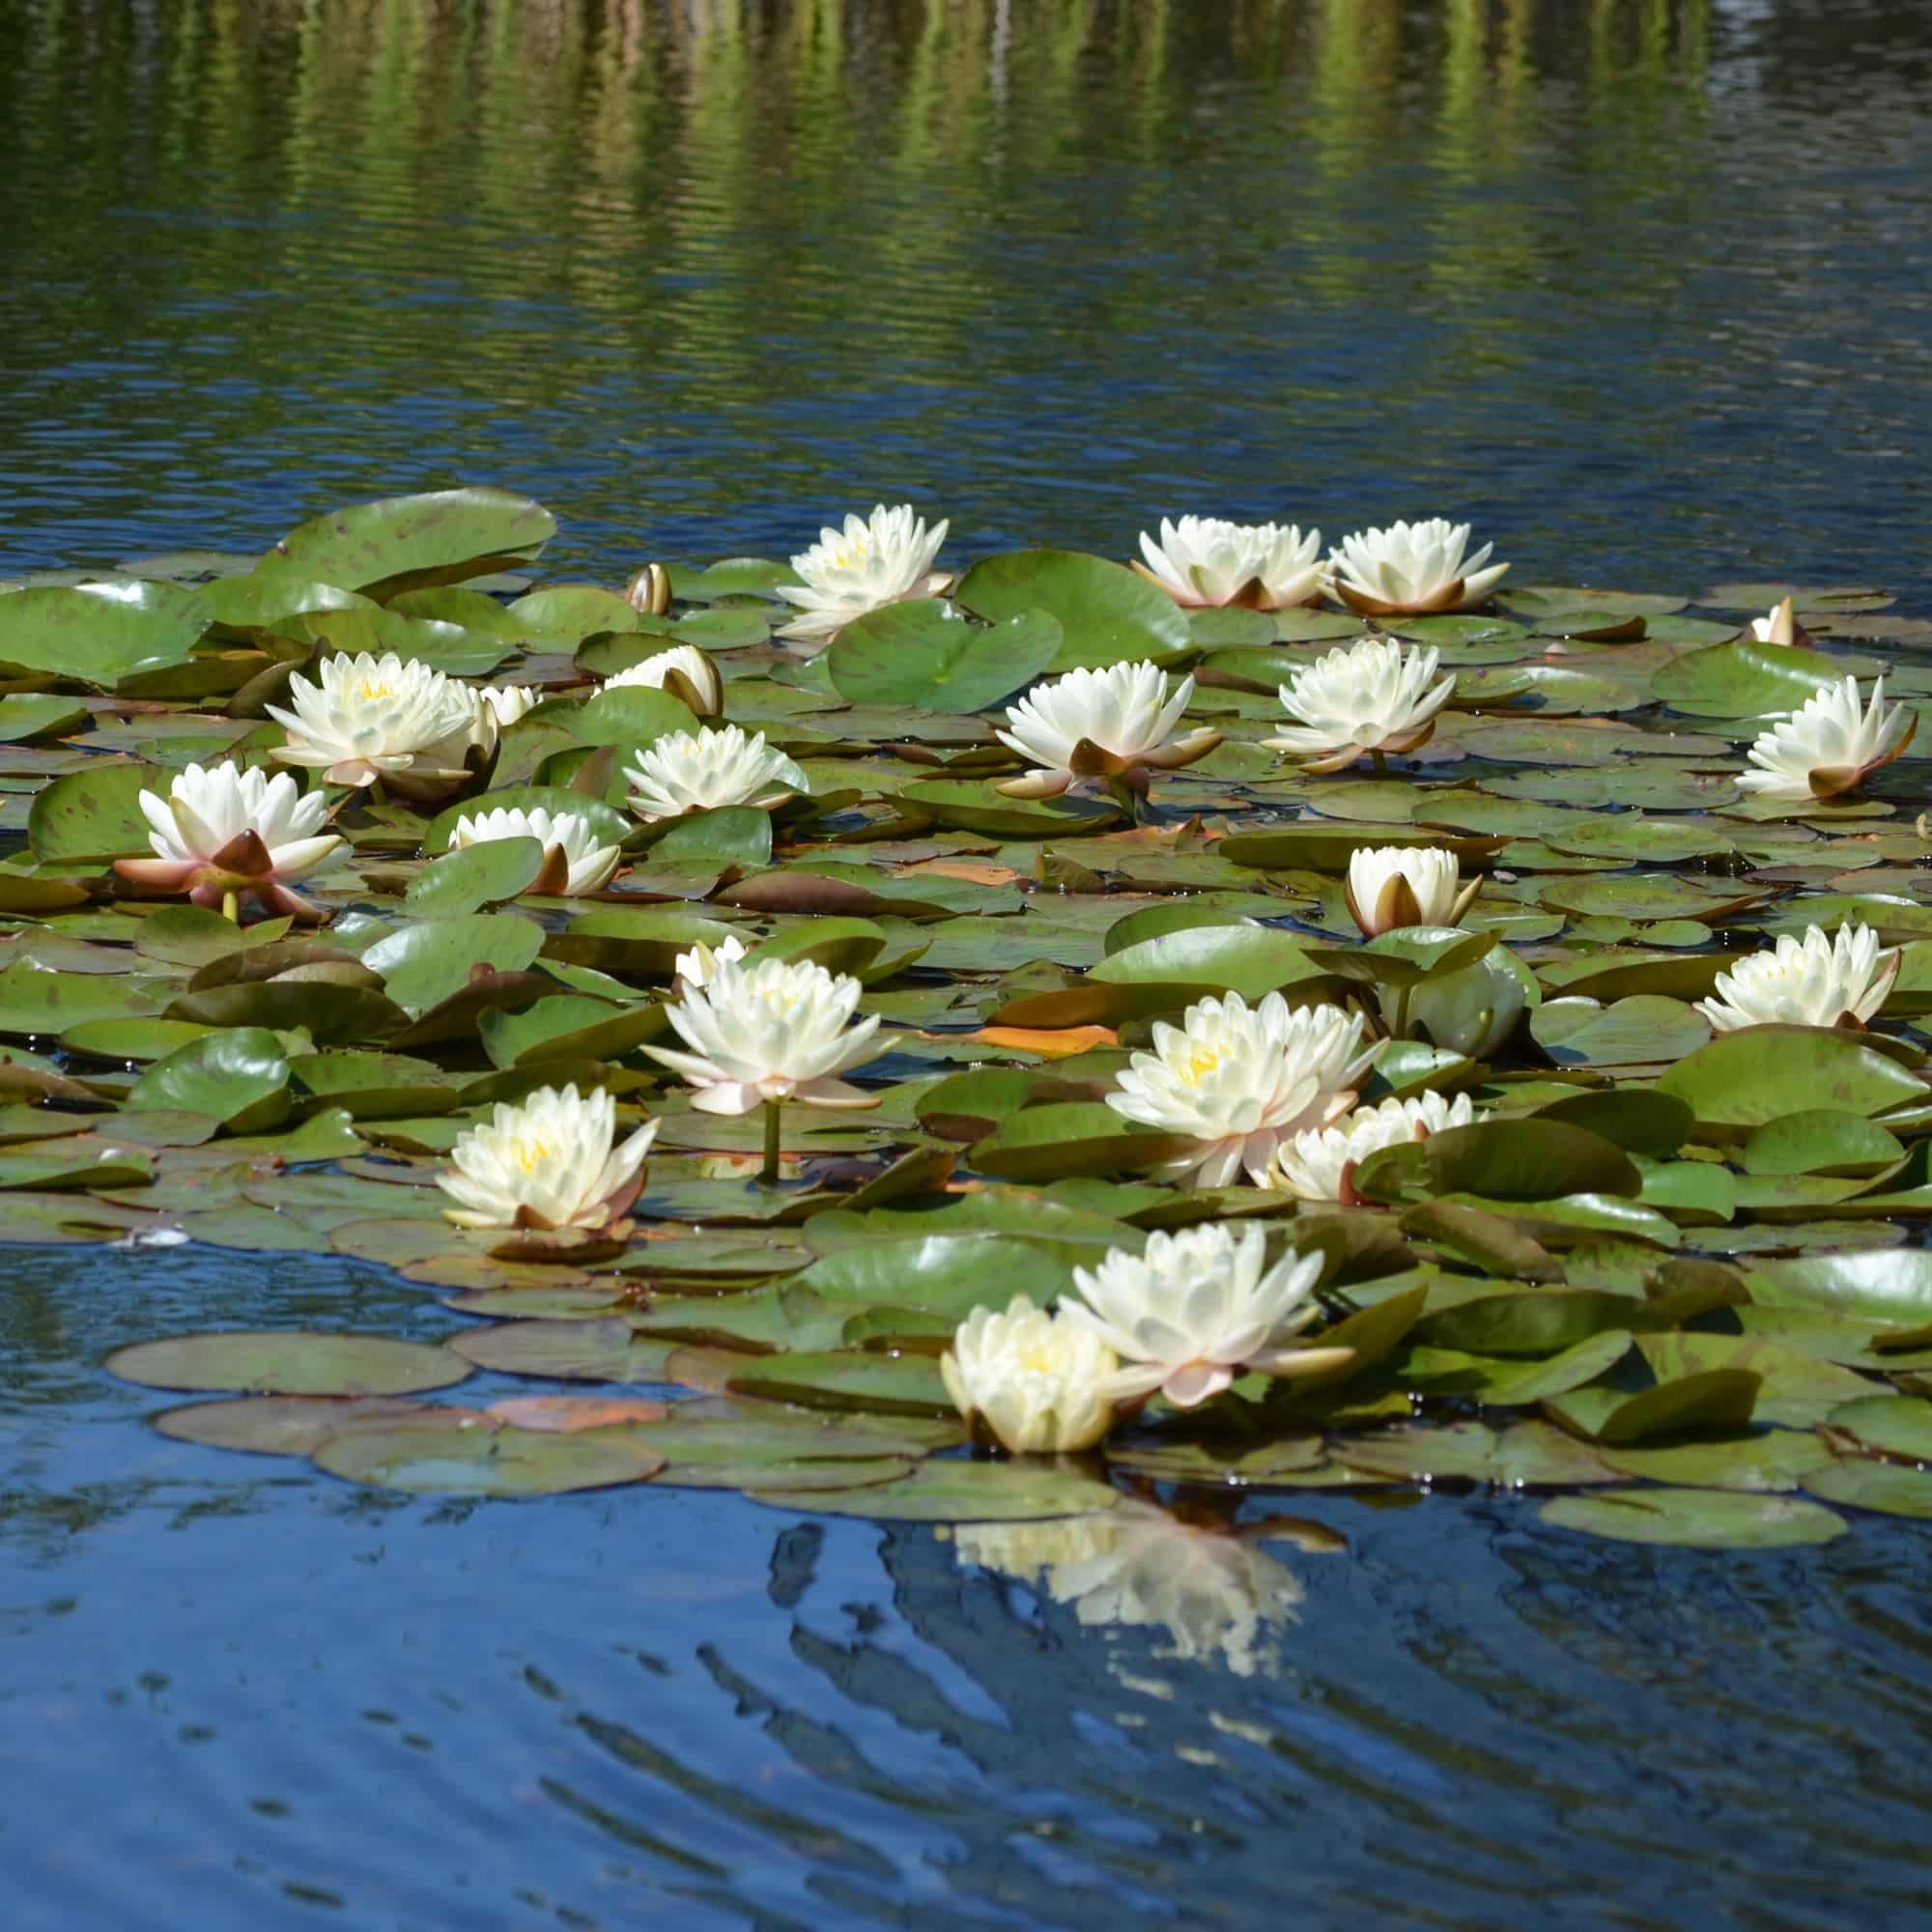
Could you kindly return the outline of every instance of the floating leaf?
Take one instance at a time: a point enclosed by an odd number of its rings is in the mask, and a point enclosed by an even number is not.
[[[307,1458],[327,1436],[365,1423],[383,1424],[426,1413],[420,1405],[394,1397],[274,1395],[237,1397],[169,1409],[153,1418],[155,1426],[163,1436],[219,1448],[251,1453]]]
[[[1908,1460],[1921,1464],[1932,1463],[1932,1402],[1918,1397],[1875,1394],[1846,1402],[1831,1410],[1828,1419],[1831,1429],[1855,1439],[1860,1447],[1872,1453]]]
[[[1583,1496],[1558,1496],[1547,1501],[1538,1512],[1545,1522],[1619,1541],[1726,1549],[1800,1547],[1829,1542],[1845,1531],[1844,1520],[1821,1505],[1783,1495],[1761,1496],[1729,1491],[1656,1488]]]
[[[663,1467],[665,1459],[624,1431],[553,1434],[500,1425],[482,1412],[445,1409],[427,1412],[409,1424],[360,1426],[324,1439],[311,1458],[323,1471],[369,1486],[420,1492],[507,1496],[542,1495],[620,1485],[647,1479]]]
[[[844,1492],[829,1480],[825,1489],[805,1493],[751,1489],[752,1499],[777,1504],[798,1513],[859,1516],[874,1520],[930,1522],[1013,1521],[1083,1515],[1116,1506],[1119,1494],[1104,1484],[1045,1460],[1018,1459],[1004,1463],[951,1461],[922,1463],[901,1480],[888,1486]]]
[[[128,1099],[137,1108],[174,1110],[208,1115],[242,1134],[277,1124],[289,1112],[286,1090],[290,1074],[289,1063],[274,1034],[258,1027],[235,1027],[194,1038],[152,1065],[134,1085]]]
[[[185,664],[211,618],[201,600],[168,583],[101,582],[70,588],[29,588],[0,598],[0,665],[83,682],[107,691],[134,674]]]
[[[980,711],[1021,691],[1055,662],[1064,642],[1061,622],[1044,609],[1030,609],[989,628],[967,622],[941,600],[925,599],[890,604],[866,614],[840,631],[825,656],[832,681],[841,696],[855,703],[909,706],[947,715]]]
[[[1926,1097],[1925,1084],[1884,1054],[1845,1033],[1808,1028],[1781,1026],[1750,1028],[1720,1035],[1667,1069],[1658,1082],[1660,1089],[1691,1104],[1700,1122],[1731,1128],[1757,1127],[1801,1108],[1827,1108],[1867,1118],[1884,1110]]]
[[[287,574],[361,592],[379,601],[404,590],[461,582],[533,560],[555,531],[555,520],[534,500],[503,490],[472,487],[394,498],[355,506],[317,517],[281,540],[257,567],[259,575]]]
[[[1932,1518],[1932,1470],[1860,1459],[1829,1461],[1804,1472],[1802,1487],[1826,1502],[1890,1515],[1919,1519]]]
[[[1057,620],[1065,635],[1047,668],[1056,673],[1078,668],[1174,658],[1185,652],[1192,643],[1186,616],[1166,594],[1122,566],[1089,554],[1056,550],[1033,550],[1007,554],[982,560],[967,573],[953,593],[961,606],[997,626],[1037,612]]]
[[[281,1396],[398,1396],[443,1388],[468,1378],[472,1369],[447,1350],[377,1336],[290,1331],[231,1331],[151,1341],[117,1350],[103,1365],[119,1378],[152,1388],[204,1391],[229,1390]]]

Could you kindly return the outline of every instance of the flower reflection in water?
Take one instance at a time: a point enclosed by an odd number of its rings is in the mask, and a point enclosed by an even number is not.
[[[1280,1519],[1241,1529],[1185,1519],[1134,1496],[1124,1496],[1116,1508],[1080,1517],[1036,1521],[960,1524],[951,1532],[957,1560],[1014,1578],[1073,1610],[1081,1626],[1113,1631],[1135,1628],[1164,1633],[1170,1643],[1153,1654],[1162,1660],[1221,1664],[1237,1676],[1273,1675],[1277,1666],[1275,1645],[1297,1614],[1306,1592],[1297,1576],[1259,1546],[1261,1537],[1292,1541],[1304,1549],[1322,1551],[1345,1548],[1344,1540],[1317,1523]]]

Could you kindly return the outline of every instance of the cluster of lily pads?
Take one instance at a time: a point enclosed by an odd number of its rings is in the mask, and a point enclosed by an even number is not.
[[[298,1331],[156,1337],[112,1359],[129,1380],[209,1396],[158,1418],[170,1435],[281,1455],[381,1487],[523,1493],[640,1481],[727,1487],[823,1512],[972,1524],[1077,1519],[1071,1538],[1010,1558],[1041,1572],[1183,1532],[1228,1571],[1245,1493],[1475,1482],[1534,1490],[1548,1520],[1607,1536],[1724,1546],[1826,1540],[1853,1508],[1932,1515],[1932,1298],[1931,903],[1909,757],[1932,633],[1874,591],[1736,583],[1690,597],[1520,585],[1441,522],[1356,533],[1321,561],[1319,533],[1185,520],[1143,538],[1139,564],[1039,549],[937,569],[946,528],[882,506],[790,560],[646,565],[624,587],[534,582],[554,521],[528,498],[477,488],[357,506],[301,526],[263,557],[194,554],[0,585],[0,776],[17,851],[0,864],[1,1229],[9,1239],[329,1252],[388,1264],[472,1321],[441,1345]],[[479,1369],[605,1391],[451,1401]]]

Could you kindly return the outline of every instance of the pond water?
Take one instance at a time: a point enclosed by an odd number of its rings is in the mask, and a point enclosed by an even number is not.
[[[888,0],[459,5],[458,0],[0,0],[9,161],[0,175],[0,573],[270,540],[317,508],[466,478],[532,491],[564,521],[548,565],[613,582],[641,556],[789,552],[834,510],[905,496],[953,520],[957,554],[1043,540],[1122,554],[1145,524],[1187,509],[1354,524],[1449,510],[1497,536],[1522,577],[1690,592],[1717,576],[1879,584],[1932,605],[1922,449],[1932,426],[1932,61],[1922,6],[1764,0]],[[453,1927],[970,1924],[1888,1927],[1927,1918],[1932,1543],[1916,1523],[1864,1517],[1822,1550],[1699,1554],[1593,1541],[1538,1523],[1532,1498],[1454,1488],[1398,1504],[1310,1492],[1269,1541],[1157,1555],[1172,1591],[1072,1587],[1084,1552],[649,1487],[524,1503],[405,1499],[156,1436],[145,1419],[165,1403],[99,1370],[120,1343],[205,1326],[350,1325],[432,1339],[462,1324],[424,1291],[373,1264],[190,1248],[11,1250],[0,1321],[0,1823],[15,1925]]]

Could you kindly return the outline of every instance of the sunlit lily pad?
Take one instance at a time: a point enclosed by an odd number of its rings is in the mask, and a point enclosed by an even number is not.
[[[104,1366],[120,1378],[155,1388],[208,1391],[228,1390],[276,1396],[377,1396],[412,1394],[449,1386],[469,1378],[470,1366],[444,1349],[380,1336],[291,1331],[233,1331],[156,1340],[128,1346],[108,1356]]]

